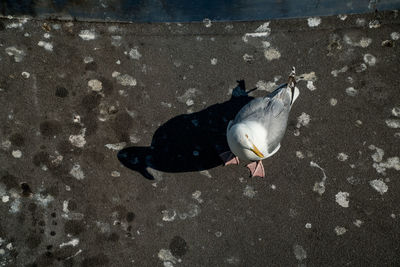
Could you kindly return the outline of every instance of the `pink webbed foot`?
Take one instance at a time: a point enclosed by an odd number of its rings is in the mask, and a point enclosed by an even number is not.
[[[239,158],[234,155],[234,154],[229,151],[222,153],[219,155],[223,162],[224,162],[224,166],[233,164],[234,165],[238,165],[239,163]]]
[[[251,163],[247,165],[251,173],[252,177],[257,176],[264,178],[265,176],[264,166],[263,165],[261,159],[260,161],[254,162]]]

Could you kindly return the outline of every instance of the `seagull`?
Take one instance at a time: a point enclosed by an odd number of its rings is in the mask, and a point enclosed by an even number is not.
[[[299,90],[296,86],[295,73],[295,67],[293,67],[287,83],[280,86],[265,97],[254,99],[246,105],[239,111],[234,119],[230,121],[227,127],[227,139],[230,150],[219,155],[223,161],[225,166],[232,164],[239,165],[239,158],[244,160],[253,161],[247,165],[252,176],[266,177],[262,160],[272,156],[280,149],[280,143],[286,131],[288,121],[289,113],[293,104],[299,95]]]

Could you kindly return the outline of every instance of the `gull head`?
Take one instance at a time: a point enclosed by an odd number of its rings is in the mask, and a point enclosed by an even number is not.
[[[240,124],[233,125],[231,129],[229,130],[228,135],[228,143],[231,150],[234,154],[240,158],[244,159],[253,160],[259,160],[264,158],[264,154],[260,150],[260,148],[256,145],[260,142],[257,142],[257,137],[254,133],[254,129],[243,123],[238,123]]]

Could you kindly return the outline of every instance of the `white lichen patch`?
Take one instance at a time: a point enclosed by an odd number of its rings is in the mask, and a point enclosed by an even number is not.
[[[390,35],[392,40],[394,40],[395,41],[400,39],[400,33],[398,32],[392,32]]]
[[[296,128],[298,128],[298,129],[302,127],[303,126],[308,126],[311,120],[311,119],[310,115],[304,112],[302,112],[302,113],[297,119],[297,123]]]
[[[225,26],[225,29],[226,31],[230,31],[235,27],[231,24],[229,24]]]
[[[249,38],[258,38],[262,37],[265,38],[269,36],[271,32],[271,30],[269,27],[270,22],[265,22],[265,23],[259,26],[255,31],[255,32],[250,33],[246,33],[242,38],[242,39],[244,42],[248,42]]]
[[[67,242],[62,243],[58,246],[61,248],[68,246],[70,246],[74,247],[78,245],[79,243],[79,239],[77,238],[73,238],[73,239]]]
[[[205,18],[204,20],[203,18],[203,23],[206,28],[208,28],[212,26],[212,22],[209,18]]]
[[[394,107],[391,111],[392,115],[396,117],[400,117],[400,107]]]
[[[2,202],[5,203],[9,202],[10,197],[8,195],[4,195],[3,197],[2,195]]]
[[[192,198],[194,199],[199,203],[203,203],[203,199],[201,199],[201,191],[197,190],[196,191],[192,193]]]
[[[362,220],[357,219],[352,223],[357,227],[362,227],[360,226],[364,223],[363,222]]]
[[[358,47],[365,48],[369,46],[372,42],[372,38],[362,37],[360,40],[356,41],[352,39],[352,38],[347,35],[344,35],[343,39],[345,42],[347,44],[354,47]]]
[[[338,101],[337,100],[336,98],[330,98],[330,102],[329,100],[331,106],[336,106]]]
[[[339,191],[335,196],[336,203],[345,208],[348,208],[349,206],[349,193],[347,192],[343,192]]]
[[[63,203],[63,209],[62,209],[64,213],[69,213],[68,204],[69,206],[69,201],[68,200],[64,200]]]
[[[272,92],[277,86],[278,85],[274,82],[268,81],[269,82],[262,81],[264,80],[259,80],[256,84],[257,89],[269,92]]]
[[[217,58],[213,58],[210,60],[212,65],[216,65],[218,61]]]
[[[132,48],[129,52],[129,56],[131,59],[138,60],[142,57],[141,53],[138,51],[138,47],[136,47]]]
[[[365,63],[361,63],[360,65],[355,68],[356,72],[358,73],[363,72],[367,69],[367,65]],[[351,83],[353,83],[353,79],[348,81]]]
[[[46,195],[46,196],[41,193],[35,193],[33,197],[38,205],[44,208],[47,208],[49,204],[53,201],[54,201],[54,197],[49,194]]]
[[[391,128],[395,129],[400,128],[400,119],[389,119],[385,120],[386,125],[390,128]]]
[[[110,144],[106,144],[105,147],[111,150],[113,150],[118,151],[122,149],[126,146],[126,142],[119,142],[121,143]]]
[[[201,210],[199,206],[195,204],[189,204],[186,210],[187,211],[182,212],[178,211],[177,213],[178,217],[182,220],[195,217],[199,215]]]
[[[112,37],[111,35],[111,44],[116,47],[117,47],[121,46],[122,40],[122,36],[117,35],[113,35]]]
[[[346,161],[348,159],[348,155],[342,152],[337,155],[337,159],[340,161]]]
[[[243,55],[243,60],[246,62],[250,62],[254,60],[254,56],[252,55],[250,55],[246,53],[246,54]]]
[[[383,149],[377,147],[373,145],[370,145],[369,148],[371,150],[376,150],[376,152],[371,156],[374,162],[372,166],[374,167],[379,174],[386,175],[386,170],[389,169],[394,169],[399,172],[400,168],[400,162],[399,157],[392,157],[387,159],[384,163],[383,160],[384,153]]]
[[[364,55],[363,58],[364,62],[370,66],[374,66],[375,65],[377,60],[376,61],[376,57],[371,54],[368,53]]]
[[[81,166],[77,163],[75,163],[69,173],[75,178],[79,180],[81,180],[85,178],[85,175],[82,169],[81,170]]]
[[[280,52],[277,49],[273,48],[269,48],[264,51],[264,55],[267,60],[270,61],[277,59],[279,59],[281,56]]]
[[[6,140],[1,143],[1,148],[4,150],[8,150],[11,146],[11,142],[10,140]]]
[[[22,152],[19,150],[13,150],[12,152],[12,156],[15,158],[21,158],[22,156]]]
[[[17,22],[12,22],[6,25],[6,28],[9,29],[15,29],[20,28],[22,30],[24,29],[23,25],[27,22],[27,18],[25,18]]]
[[[196,204],[189,204],[185,210],[181,211],[176,209],[172,209],[164,210],[161,212],[163,215],[162,220],[165,221],[171,222],[178,218],[182,220],[193,218],[199,215],[201,211],[199,206]]]
[[[313,71],[309,73],[304,73],[298,76],[296,76],[296,80],[300,81],[302,80],[307,81],[311,81],[315,82],[317,79],[317,77],[314,71]]]
[[[192,99],[188,99],[186,102],[187,107],[188,106],[190,106],[194,105],[194,101]]]
[[[158,257],[163,263],[164,267],[171,267],[178,262],[181,262],[181,260],[172,255],[171,251],[167,249],[161,249],[158,253]]]
[[[120,172],[116,171],[112,171],[111,174],[112,177],[120,177]]]
[[[336,234],[337,235],[339,236],[345,234],[347,231],[348,230],[344,227],[340,226],[336,226],[334,229],[334,230]]]
[[[21,62],[26,54],[24,50],[16,48],[15,46],[11,46],[6,48],[5,51],[9,56],[13,56],[15,62]]]
[[[9,212],[14,214],[19,212],[21,207],[21,203],[20,198],[15,198],[17,199],[14,199],[11,203],[9,210]]]
[[[30,77],[30,73],[25,71],[21,73],[21,76],[26,79],[28,79]]]
[[[117,71],[113,71],[111,76],[114,78],[118,77],[121,73]]]
[[[188,106],[193,105],[192,101],[193,101],[192,97],[193,98],[201,94],[201,93],[202,92],[195,88],[188,88],[190,89],[186,90],[184,94],[178,97],[177,96],[178,101],[182,103],[186,103]]]
[[[102,82],[96,79],[93,79],[88,81],[88,86],[93,90],[91,91],[100,92],[102,89]]]
[[[295,258],[299,261],[305,260],[307,258],[307,254],[304,248],[301,246],[297,244],[296,243],[293,247],[293,252],[295,256]]]
[[[84,40],[87,41],[96,39],[96,34],[94,30],[93,29],[91,30],[81,30],[79,34],[79,37]]]
[[[38,46],[42,47],[46,50],[50,52],[54,51],[53,50],[53,44],[51,42],[39,41],[38,44]]]
[[[208,170],[204,170],[199,172],[200,174],[209,178],[212,178],[212,176]]]
[[[300,159],[304,159],[305,156],[304,155],[301,151],[296,151],[296,157]]]
[[[357,18],[356,21],[356,25],[360,27],[362,27],[366,25],[366,20],[363,18]]]
[[[380,21],[377,19],[373,20],[371,20],[368,24],[369,28],[374,29],[379,28],[381,25]]]
[[[388,191],[388,187],[384,181],[380,179],[376,179],[369,182],[370,186],[382,195]]]
[[[325,185],[327,177],[323,168],[322,168],[316,163],[312,161],[310,163],[311,168],[312,167],[313,167],[317,168],[321,170],[323,174],[322,180],[319,182],[315,182],[313,189],[313,191],[318,193],[318,194],[322,196],[322,195],[325,191]]]
[[[368,148],[371,150],[376,150],[376,152],[371,156],[373,160],[373,161],[378,163],[382,161],[383,159],[384,154],[384,150],[380,148],[373,145],[370,145]]]
[[[115,77],[118,83],[124,86],[130,86],[132,87],[137,85],[137,80],[131,76],[127,74],[122,74],[124,75],[119,75]]]
[[[94,61],[93,57],[89,56],[84,57],[84,60],[83,60],[85,64],[86,64],[90,63]]]
[[[269,48],[271,46],[270,42],[266,41],[262,41],[261,44],[262,42],[262,47],[265,49]]]
[[[162,220],[167,222],[171,222],[174,221],[177,215],[176,211],[174,210],[163,210],[162,213],[163,215]]]
[[[247,185],[244,189],[243,191],[243,195],[249,198],[254,198],[257,193],[252,186]]]
[[[343,21],[347,19],[347,15],[343,14],[339,14],[338,17],[339,19]]]
[[[111,231],[111,227],[109,223],[106,222],[96,221],[96,225],[99,229],[101,233],[106,234],[110,232]]]
[[[307,88],[311,91],[313,91],[317,89],[314,84],[313,81],[307,81]]]
[[[388,158],[386,162],[376,163],[373,164],[373,166],[377,171],[377,172],[381,174],[386,175],[386,169],[394,169],[399,172],[400,168],[400,162],[399,157],[390,157],[392,158]]]
[[[345,89],[347,95],[353,97],[354,97],[358,94],[358,90],[353,87],[348,87],[347,89],[346,87],[346,91]]]
[[[320,25],[321,23],[321,18],[317,17],[310,17],[312,18],[308,18],[307,21],[309,27],[316,27]]]
[[[346,79],[346,80],[348,83],[353,84],[354,83],[354,79],[350,76],[349,75]],[[367,66],[363,63],[361,64],[365,65],[365,69],[366,67]]]
[[[338,74],[346,72],[348,70],[348,66],[345,66],[340,69],[336,70],[332,70],[331,73],[333,76],[334,77],[338,77]]]
[[[129,139],[131,143],[135,144],[139,143],[141,139],[140,138],[140,137],[135,134],[130,134]]]
[[[80,132],[80,134],[76,135],[70,135],[69,138],[70,143],[75,146],[81,148],[86,144],[85,136],[86,130],[86,128],[83,128]]]

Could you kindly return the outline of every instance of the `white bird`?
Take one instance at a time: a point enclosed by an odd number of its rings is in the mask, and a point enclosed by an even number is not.
[[[239,164],[239,159],[254,161],[246,166],[250,169],[252,177],[256,176],[265,177],[264,167],[261,160],[272,156],[279,150],[281,141],[286,131],[288,121],[289,113],[294,102],[299,95],[299,89],[296,87],[295,72],[294,66],[289,76],[289,82],[280,86],[265,97],[252,100],[239,111],[234,120],[230,121],[227,128],[227,140],[231,151],[225,152],[220,155],[225,165],[234,164]]]

